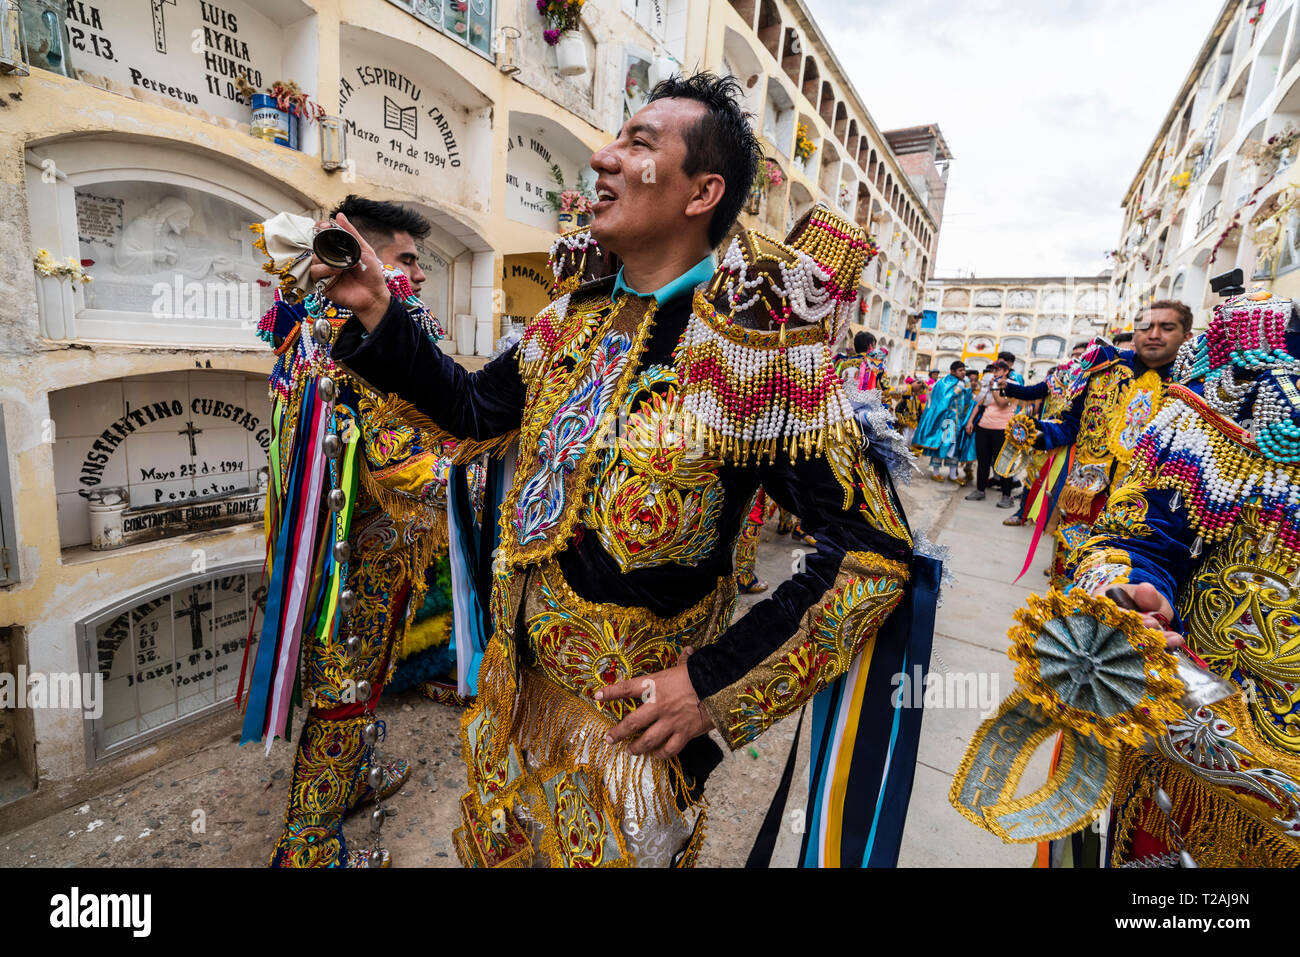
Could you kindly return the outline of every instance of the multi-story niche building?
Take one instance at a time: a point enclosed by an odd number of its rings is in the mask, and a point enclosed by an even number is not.
[[[928,284],[922,328],[918,340],[917,369],[934,369],[943,374],[956,359],[981,369],[1004,350],[1016,355],[1016,369],[1029,381],[1039,381],[1045,373],[1068,356],[1073,345],[1105,332],[1110,312],[1108,274],[1091,279],[1064,277],[934,279]]]
[[[1244,270],[1249,288],[1259,286],[1287,296],[1300,295],[1300,204],[1293,167],[1300,142],[1300,6],[1291,0],[1226,0],[1123,198],[1123,224],[1113,257],[1113,324],[1127,329],[1144,302],[1166,298],[1182,299],[1193,308],[1197,328],[1204,328],[1216,299],[1207,280],[1238,266]]]

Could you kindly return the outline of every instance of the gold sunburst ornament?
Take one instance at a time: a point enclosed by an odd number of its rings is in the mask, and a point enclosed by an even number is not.
[[[1107,597],[1091,596],[1079,589],[1067,594],[1052,589],[1046,596],[1030,595],[1026,607],[1015,611],[1016,624],[1009,633],[1013,643],[1008,653],[1017,664],[1015,676],[1028,698],[1042,706],[1055,720],[1068,725],[1110,747],[1122,742],[1138,748],[1147,735],[1158,733],[1166,722],[1185,717],[1178,701],[1184,686],[1177,676],[1177,659],[1165,649],[1163,634],[1143,626],[1140,614],[1122,609]]]
[[[1064,836],[1082,828],[1101,814],[1114,792],[1120,745],[1141,746],[1147,737],[1162,734],[1166,722],[1184,718],[1177,659],[1165,649],[1162,633],[1144,627],[1140,614],[1122,609],[1108,598],[1090,596],[1080,588],[1065,594],[1054,590],[1045,596],[1031,595],[1025,608],[1016,610],[1009,655],[1016,664],[1017,689],[977,731],[956,773],[949,797],[954,807],[972,822],[1010,842],[1030,842]],[[1061,758],[1047,784],[1025,797],[1015,798],[1024,770],[1038,746],[1053,739],[1058,732],[1062,734]]]

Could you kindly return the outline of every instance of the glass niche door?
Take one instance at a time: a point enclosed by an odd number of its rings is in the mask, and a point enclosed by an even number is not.
[[[259,565],[248,564],[222,570],[170,584],[161,590],[137,596],[80,624],[83,669],[103,676],[103,715],[89,722],[88,760],[95,763],[160,737],[170,730],[232,701],[249,637],[251,616],[256,615],[259,628],[266,595]]]

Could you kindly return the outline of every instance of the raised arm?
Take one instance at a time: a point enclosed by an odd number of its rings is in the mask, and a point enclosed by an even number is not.
[[[408,320],[403,304],[393,297],[384,316],[369,335],[355,316],[344,325],[332,349],[333,358],[375,388],[401,397],[452,437],[477,440],[492,439],[518,429],[526,396],[514,347],[477,372],[470,373],[436,347],[418,326]]]

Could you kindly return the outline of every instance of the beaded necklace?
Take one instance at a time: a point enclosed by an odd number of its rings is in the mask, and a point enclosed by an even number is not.
[[[817,206],[796,225],[785,243],[756,232],[744,231],[731,243],[707,289],[696,291],[693,312],[675,355],[685,411],[693,417],[699,436],[729,461],[772,460],[779,452],[791,456],[819,454],[829,443],[860,442],[859,428],[829,349],[852,310],[865,256],[875,248],[862,229],[841,219],[824,206]]]
[[[1300,362],[1286,350],[1286,327],[1296,309],[1292,300],[1273,298],[1264,293],[1231,298],[1215,308],[1215,317],[1206,332],[1180,349],[1173,374],[1182,382],[1202,381],[1205,403],[1217,413],[1240,424],[1263,456],[1278,463],[1300,463],[1300,394],[1294,382],[1300,374]]]
[[[1259,532],[1258,545],[1264,555],[1280,550],[1279,559],[1291,565],[1300,560],[1300,467],[1260,455],[1246,431],[1212,413],[1209,402],[1178,386],[1171,387],[1170,401],[1153,419],[1134,452],[1129,479],[1146,487],[1173,489],[1170,506],[1175,511],[1186,507],[1190,525],[1198,536],[1191,549],[1192,558],[1199,557],[1205,545],[1226,540],[1240,522]]]

